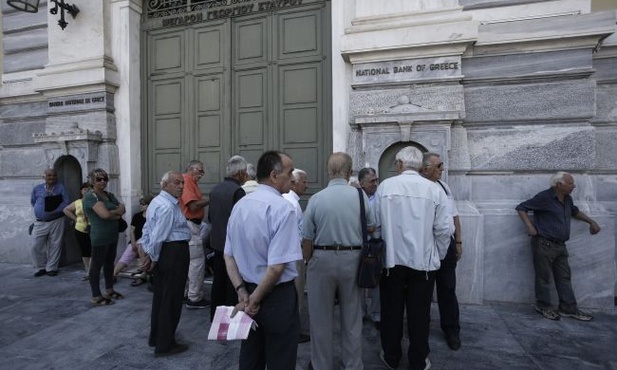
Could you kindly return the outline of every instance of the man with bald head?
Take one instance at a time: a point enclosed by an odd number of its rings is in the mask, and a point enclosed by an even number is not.
[[[64,232],[64,215],[63,210],[69,203],[69,199],[65,188],[62,184],[57,182],[57,174],[55,170],[51,169],[47,169],[44,173],[45,183],[37,185],[33,188],[30,201],[33,208],[36,220],[33,224],[31,235],[32,239],[32,255],[34,267],[38,270],[33,274],[36,278],[44,275],[55,276],[58,274],[58,268],[61,252],[63,232]]]
[[[192,235],[184,215],[181,210],[178,199],[182,196],[184,185],[184,179],[182,173],[175,171],[169,171],[163,175],[161,182],[161,192],[151,202],[146,212],[146,223],[143,228],[142,241],[142,246],[146,256],[142,268],[147,271],[153,271],[155,275],[151,316],[151,329],[148,342],[150,347],[155,347],[154,353],[156,357],[173,355],[187,350],[189,346],[176,342],[175,334],[181,315],[183,298],[189,266],[189,241]]]
[[[375,223],[366,194],[348,183],[352,170],[352,159],[347,153],[338,152],[331,155],[327,164],[328,173],[330,180],[327,187],[311,197],[305,211],[303,227],[303,256],[307,263],[308,304],[310,317],[311,353],[311,364],[314,369],[332,369],[336,367],[333,361],[333,322],[335,297],[338,293],[341,322],[341,357],[342,369],[362,369],[362,290],[358,287],[357,274],[363,244],[360,211],[360,193],[362,197],[369,232],[373,231]]]
[[[583,321],[591,320],[592,316],[578,309],[577,302],[571,284],[571,273],[568,261],[568,253],[565,242],[569,239],[571,218],[583,221],[590,225],[589,231],[593,235],[600,231],[599,225],[575,206],[570,195],[575,187],[573,176],[565,172],[558,172],[550,178],[550,188],[537,194],[533,198],[521,203],[515,208],[526,227],[531,240],[535,273],[535,289],[536,303],[535,310],[546,318],[552,320],[558,320],[561,316],[570,317]],[[550,293],[552,274],[559,299],[559,305],[557,313],[552,309]],[[534,222],[529,219],[528,212],[534,212]]]

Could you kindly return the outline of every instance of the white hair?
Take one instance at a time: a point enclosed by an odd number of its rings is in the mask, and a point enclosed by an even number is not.
[[[559,183],[564,184],[565,182],[565,176],[571,176],[571,174],[563,171],[559,171],[551,176],[550,181],[550,187],[554,187]]]
[[[404,170],[411,170],[418,171],[421,169],[423,161],[423,155],[421,151],[417,148],[412,146],[408,146],[400,150],[396,155],[395,159],[401,162]]]
[[[242,171],[246,171],[247,167],[247,163],[245,159],[241,156],[237,155],[235,155],[228,160],[226,167],[226,176],[229,177],[237,175],[238,173]]]
[[[293,179],[295,182],[300,181],[302,175],[307,176],[307,174],[304,170],[296,168],[295,168],[292,173]]]

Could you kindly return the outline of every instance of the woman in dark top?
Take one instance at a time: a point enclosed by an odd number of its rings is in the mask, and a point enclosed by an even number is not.
[[[122,299],[123,295],[113,290],[113,273],[118,237],[118,221],[125,212],[125,207],[112,193],[105,191],[109,180],[107,173],[101,169],[96,169],[88,175],[93,188],[84,196],[83,207],[91,226],[90,231],[90,236],[92,248],[91,264],[89,274],[89,280],[92,292],[92,305],[113,305],[113,299]],[[100,289],[100,268],[103,267],[106,294],[103,296]]]

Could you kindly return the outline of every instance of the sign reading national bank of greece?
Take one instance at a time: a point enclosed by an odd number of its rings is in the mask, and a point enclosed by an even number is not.
[[[401,82],[406,82],[461,77],[461,56],[454,57],[446,57],[414,59],[369,63],[357,64],[353,66],[353,84],[371,84]]]

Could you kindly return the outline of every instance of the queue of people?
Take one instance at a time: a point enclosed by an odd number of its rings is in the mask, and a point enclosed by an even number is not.
[[[261,155],[256,168],[237,155],[228,160],[224,180],[204,196],[197,183],[205,174],[203,162],[190,161],[184,173],[169,170],[161,178],[161,192],[154,199],[144,196],[139,215],[133,216],[129,251],[141,257],[141,270],[154,276],[149,343],[157,357],[182,353],[189,348],[175,339],[183,303],[188,308],[210,308],[211,321],[218,305],[231,305],[251,316],[258,326],[241,345],[239,369],[295,369],[298,344],[310,341],[311,355],[308,369],[326,370],[335,368],[333,346],[340,346],[342,369],[362,369],[362,318],[371,320],[381,335],[380,359],[388,369],[396,369],[403,357],[402,340],[405,327],[409,340],[406,356],[411,369],[431,369],[429,341],[430,309],[435,288],[441,326],[447,346],[455,352],[461,348],[459,307],[456,292],[456,267],[463,254],[462,228],[452,191],[441,179],[445,166],[438,153],[424,153],[411,145],[399,151],[394,159],[397,175],[379,182],[376,170],[367,167],[358,172],[358,184],[350,183],[353,165],[350,155],[341,152],[333,153],[328,160],[329,186],[311,196],[303,213],[299,200],[308,188],[308,173],[294,168],[293,159],[283,152],[269,151]],[[52,169],[45,172],[45,183],[34,188],[31,199],[37,219],[33,233],[33,257],[37,276],[57,274],[59,212],[75,221],[75,231],[91,288],[93,305],[105,306],[125,297],[113,289],[113,266],[118,238],[118,221],[126,211],[124,205],[106,189],[109,180],[106,171],[97,168],[89,176],[90,182],[82,185],[82,199],[70,204]],[[589,223],[591,235],[600,232],[600,226],[575,206],[570,195],[575,186],[572,174],[560,172],[551,177],[550,188],[515,207],[531,238],[535,271],[536,311],[552,321],[565,316],[588,322],[592,317],[578,308],[572,289],[566,242],[569,236],[571,217]],[[370,237],[381,237],[385,242],[384,266],[379,287],[365,291],[357,286],[357,272],[363,246],[359,200],[363,202]],[[311,333],[301,333],[299,315],[306,288]],[[209,301],[204,294],[204,270],[209,262],[213,268],[213,283]],[[334,311],[337,304],[340,310],[340,343],[334,343]],[[550,298],[551,274],[559,297],[558,310],[553,310]],[[101,267],[104,273],[105,293],[101,293],[99,281]],[[215,251],[208,262],[203,248],[207,245]],[[43,259],[48,245],[48,261]]]

